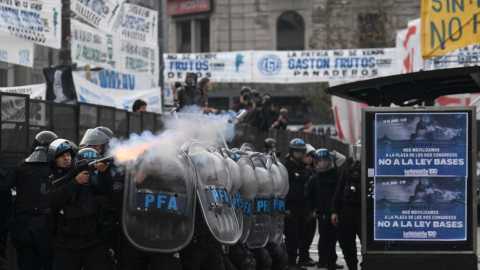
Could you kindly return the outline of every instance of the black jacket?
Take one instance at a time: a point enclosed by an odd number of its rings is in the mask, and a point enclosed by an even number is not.
[[[33,163],[26,162],[23,160],[13,168],[8,174],[4,180],[0,182],[0,201],[5,203],[4,199],[11,199],[11,189],[15,187],[17,188],[17,194],[15,202],[15,213],[18,214],[28,213],[35,214],[43,214],[47,208],[44,195],[40,191],[40,187],[45,177],[48,177],[51,173],[50,163],[31,162]]]
[[[342,174],[340,178],[339,182],[334,195],[332,207],[332,213],[339,213],[342,206],[354,206],[359,207],[361,204],[361,164],[357,162],[352,164],[351,168]]]
[[[87,184],[80,185],[74,177],[69,182],[57,187],[52,187],[51,182],[66,175],[71,169],[62,169],[54,166],[53,173],[46,181],[46,190],[45,195],[48,204],[52,209],[57,229],[54,234],[54,247],[77,250],[89,247],[101,242],[106,242],[102,238],[98,221],[102,206],[101,207],[99,197],[94,192],[91,186]],[[113,190],[109,169],[105,173],[98,172],[98,177],[110,184]]]
[[[307,198],[310,212],[326,213],[330,213],[332,206],[333,197],[335,190],[336,190],[340,175],[338,173],[336,167],[325,172],[319,172],[312,176],[309,180],[307,187]]]
[[[289,210],[292,204],[304,206],[306,205],[305,188],[306,183],[307,183],[310,176],[309,172],[306,168],[306,164],[302,162],[298,165],[289,159],[288,159],[283,163],[288,172],[289,184],[290,186],[289,191],[286,197],[286,210]]]

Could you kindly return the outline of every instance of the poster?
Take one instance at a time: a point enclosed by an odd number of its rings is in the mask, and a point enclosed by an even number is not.
[[[70,10],[82,18],[95,27],[101,30],[106,33],[110,33],[121,10],[121,5],[126,0],[70,0]]]
[[[13,36],[45,46],[57,49],[61,49],[61,37],[62,33],[61,26],[61,21],[62,15],[61,13],[62,5],[51,1],[46,2],[21,0],[0,1],[0,34],[9,37]]]
[[[105,34],[100,31],[77,20],[71,20],[72,32],[71,56],[74,63],[85,63],[109,69],[114,69],[118,67],[119,52],[118,47],[118,41],[114,39],[112,35]]]
[[[452,68],[465,67],[472,66],[476,66],[480,64],[480,44],[473,44],[466,47],[461,48],[448,53],[444,54],[432,59],[425,60],[426,64],[426,70],[434,70]]]
[[[12,37],[5,38],[0,38],[0,60],[5,62],[29,67],[33,67],[34,61],[34,43],[29,41],[18,38]]]
[[[212,82],[251,82],[252,76],[252,72],[251,68],[252,64],[252,51],[240,51],[236,52],[208,53],[176,54],[164,54],[164,75],[165,81],[172,82],[184,82],[186,74],[190,72],[196,73],[199,81],[203,78],[208,77],[210,78]]]
[[[110,70],[102,70],[98,71],[90,71],[90,82],[103,88],[107,88],[125,90],[141,90],[150,89],[156,87],[157,85],[154,78],[150,76],[136,74],[132,74],[122,73],[116,71]],[[85,79],[86,79],[86,71],[74,71],[73,73]]]
[[[374,194],[375,198],[374,215],[375,240],[402,241],[457,241],[466,240],[467,212],[466,200],[468,169],[468,129],[468,113],[450,113],[377,113],[375,120],[375,145]]]
[[[159,53],[158,46],[145,43],[140,43],[132,41],[126,40],[120,40],[118,41],[120,48],[120,70],[125,73],[140,74],[153,76],[158,78],[159,70]]]
[[[130,40],[135,42],[146,43],[153,45],[157,45],[158,41],[158,15],[157,11],[136,5],[124,3],[121,12],[115,24],[114,31],[118,39]]]
[[[321,51],[254,51],[253,56],[253,82],[266,83],[302,83],[339,80],[361,80],[393,75],[395,74],[395,68],[396,48],[380,48],[378,49],[329,50]]]
[[[25,86],[13,87],[2,87],[0,88],[0,92],[19,94],[25,94],[30,96],[30,99],[45,100],[46,98],[46,85],[47,84],[43,83],[41,84],[29,85]]]
[[[77,99],[73,82],[72,73],[72,65],[64,65],[50,68],[44,68],[43,71],[45,79],[47,86],[47,90],[46,99],[51,100],[58,103],[75,104],[77,103]]]
[[[162,113],[160,88],[154,88],[138,91],[134,91],[103,88],[98,86],[75,74],[73,74],[73,78],[78,101],[88,103],[113,107],[130,111],[132,110],[132,106],[135,100],[140,99],[144,100],[147,104],[147,111],[158,113]]]

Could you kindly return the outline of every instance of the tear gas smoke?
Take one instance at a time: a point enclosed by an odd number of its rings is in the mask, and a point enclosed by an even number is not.
[[[229,122],[233,115],[228,114],[224,115],[200,114],[201,108],[197,106],[188,106],[181,110],[179,114],[172,115],[164,117],[164,126],[166,131],[155,135],[148,131],[143,132],[141,135],[135,134],[131,134],[130,138],[126,140],[122,140],[114,139],[110,141],[108,155],[113,155],[117,164],[124,164],[131,160],[136,160],[138,156],[150,149],[156,152],[161,152],[163,147],[155,148],[153,146],[163,143],[179,146],[185,141],[191,139],[196,139],[202,141],[211,141],[223,146],[223,142],[220,131],[227,142],[233,140],[235,136],[235,125]],[[151,153],[160,157],[161,153]]]

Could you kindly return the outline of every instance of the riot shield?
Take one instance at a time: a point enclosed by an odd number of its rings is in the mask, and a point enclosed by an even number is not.
[[[240,237],[242,233],[243,229],[243,215],[242,210],[240,206],[241,202],[241,196],[239,190],[242,184],[241,173],[239,165],[229,157],[225,158],[229,172],[232,185],[229,190],[227,187],[227,191],[232,195],[232,201],[235,212],[237,219],[239,228],[238,232]]]
[[[220,160],[201,143],[192,143],[188,148],[188,154],[194,163],[198,174],[197,193],[198,203],[200,204],[201,212],[210,231],[215,240],[221,244],[228,245],[232,245],[236,243],[240,236],[237,218],[233,207],[232,198],[227,190],[228,184],[231,183],[228,168],[224,165],[225,160]]]
[[[259,181],[259,189],[254,199],[253,212],[254,225],[249,234],[246,241],[246,246],[251,249],[265,247],[269,239],[270,227],[270,204],[269,199],[274,187],[272,176],[266,168],[264,162],[258,158],[255,158],[254,160],[256,174]]]
[[[273,240],[272,242],[277,244],[277,246],[281,244],[283,239],[284,225],[286,206],[286,201],[285,199],[289,191],[289,187],[288,172],[285,166],[281,163],[277,163],[279,169],[282,173],[281,175],[283,179],[283,188],[281,193],[278,199],[278,207],[277,212],[278,218],[278,231],[277,236]]]
[[[136,161],[132,161],[127,165],[126,173],[122,219],[121,220],[123,232],[130,243],[137,249],[148,252],[163,253],[174,253],[180,251],[189,244],[193,236],[195,215],[197,174],[193,163],[184,151],[175,146],[167,144],[159,144],[140,156]]]
[[[239,165],[241,173],[241,178],[242,184],[239,190],[241,201],[241,207],[243,215],[243,227],[242,234],[240,239],[241,243],[245,243],[248,236],[253,225],[253,215],[252,211],[254,199],[259,189],[259,185],[257,176],[253,162],[250,158],[246,156],[242,156],[237,160],[237,164]]]
[[[282,196],[285,190],[285,186],[288,185],[288,179],[277,165],[278,164],[271,164],[270,172],[274,181],[274,188],[272,193],[271,202],[271,215],[270,232],[269,241],[278,245],[280,245],[282,241],[283,237],[283,233],[285,212],[285,200]]]

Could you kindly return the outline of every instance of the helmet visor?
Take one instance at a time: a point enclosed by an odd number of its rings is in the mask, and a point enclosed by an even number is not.
[[[329,170],[334,168],[333,157],[331,156],[323,156],[315,159],[315,170],[318,172],[325,172]]]
[[[92,145],[102,145],[108,142],[109,142],[110,138],[103,132],[97,129],[88,129],[82,139],[79,146],[84,147]]]

